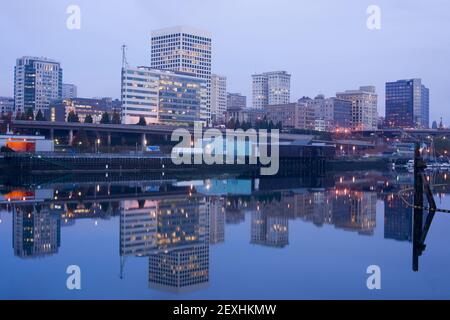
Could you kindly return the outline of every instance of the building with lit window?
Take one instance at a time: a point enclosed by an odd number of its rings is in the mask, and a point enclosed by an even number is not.
[[[277,105],[290,103],[290,87],[291,75],[284,71],[277,71],[275,72],[268,72],[260,74],[256,74],[252,76],[253,84],[252,88],[253,100],[253,108],[258,109],[264,109],[268,105]]]
[[[120,114],[121,110],[121,103],[118,99],[114,100],[111,98],[103,98],[99,99],[93,98],[72,98],[70,99],[64,99],[55,101],[51,103],[48,110],[44,114],[46,119],[53,122],[66,122],[70,112],[74,112],[78,117],[79,121],[83,123],[89,114],[92,118],[94,123],[100,123],[102,116],[105,112],[112,116],[115,112]]]
[[[36,114],[38,110],[45,111],[53,100],[61,99],[62,95],[62,82],[63,72],[59,62],[47,58],[27,57],[17,58],[15,69],[14,89],[15,107],[15,113],[24,113],[27,109],[31,109]]]
[[[209,32],[186,26],[178,26],[176,27],[168,28],[152,31],[151,38],[151,67],[155,69],[167,70],[188,73],[206,81],[207,90],[206,91],[206,104],[202,106],[200,113],[201,119],[209,124],[211,120],[211,64],[212,44],[211,35]]]
[[[386,122],[389,127],[412,128],[429,128],[429,89],[423,85],[421,79],[411,79],[407,80],[401,80],[394,82],[386,82]]]
[[[157,70],[146,67],[140,67],[136,68],[127,68],[122,71],[122,124],[137,124],[142,116],[148,124],[154,124],[163,123],[179,125],[189,125],[196,121],[201,121],[201,110],[205,108],[207,97],[207,81],[187,73]]]
[[[350,101],[352,104],[352,121],[351,126],[353,131],[365,131],[376,130],[378,126],[378,114],[377,107],[378,97],[374,86],[363,86],[356,90],[348,90],[344,92],[337,93],[336,97],[343,100]]]

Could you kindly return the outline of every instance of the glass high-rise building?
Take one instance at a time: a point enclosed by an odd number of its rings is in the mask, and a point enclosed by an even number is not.
[[[39,109],[43,112],[47,110],[50,104],[54,100],[61,99],[62,95],[62,69],[59,62],[47,58],[27,57],[17,58],[15,69],[15,84],[14,88],[15,108],[15,112],[24,113],[27,109],[31,109],[36,113]]]
[[[201,108],[201,119],[209,124],[211,120],[211,62],[212,40],[209,32],[186,26],[178,26],[176,27],[168,28],[152,31],[151,40],[151,67],[157,69],[175,71],[189,73],[197,77],[206,81],[207,85],[206,105]]]
[[[421,79],[409,79],[393,82],[386,82],[386,122],[390,127],[413,128],[429,128],[429,89],[423,85]]]

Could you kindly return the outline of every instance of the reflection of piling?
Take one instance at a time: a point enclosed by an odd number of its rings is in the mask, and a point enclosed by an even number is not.
[[[414,214],[413,247],[413,271],[418,271],[419,256],[421,255],[422,249],[421,239],[422,237],[423,215],[424,200],[423,193],[423,173],[425,165],[420,153],[420,146],[417,142],[415,149],[414,166]]]

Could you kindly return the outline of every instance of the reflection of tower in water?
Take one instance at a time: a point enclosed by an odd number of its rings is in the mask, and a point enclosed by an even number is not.
[[[156,289],[179,292],[180,291],[189,291],[202,288],[208,284],[209,280],[209,212],[211,208],[210,203],[204,199],[187,199],[183,198],[178,201],[162,201],[158,210],[157,225],[157,252],[149,256],[149,286]]]
[[[210,244],[217,244],[225,242],[225,214],[224,199],[220,198],[210,198],[208,202],[209,210],[209,216],[210,218],[209,223],[209,227],[210,233],[209,231]]]
[[[262,210],[252,211],[251,230],[251,243],[261,245],[273,247],[277,247],[282,248],[289,244],[289,221],[287,217],[274,215],[269,215],[267,211]]]
[[[385,201],[385,211],[384,234],[385,239],[392,239],[400,241],[412,241],[412,228],[413,230],[412,208],[406,206],[406,205],[401,198],[395,195],[389,195]]]
[[[13,246],[15,255],[24,258],[38,257],[50,255],[57,253],[60,245],[60,232],[61,226],[60,221],[60,217],[51,213],[48,208],[37,205],[18,205],[13,207]]]

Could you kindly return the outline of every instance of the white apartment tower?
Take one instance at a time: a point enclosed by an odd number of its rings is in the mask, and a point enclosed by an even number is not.
[[[377,103],[378,97],[374,86],[363,86],[356,90],[349,90],[336,94],[336,97],[340,99],[352,102],[352,115],[351,124],[352,130],[357,131],[367,131],[376,130],[378,125],[378,120]]]
[[[227,110],[227,77],[213,74],[211,78],[211,114],[212,122],[220,124],[225,121],[225,114]]]
[[[61,99],[62,95],[62,69],[59,62],[46,58],[30,57],[26,56],[16,60],[15,73],[14,95],[15,101],[15,112],[24,113],[27,109],[31,109],[35,114],[39,109],[43,112],[48,108],[50,103],[54,100]]]
[[[268,72],[260,74],[256,74],[252,76],[253,82],[253,109],[264,109],[268,105],[278,105],[290,103],[290,87],[291,75],[284,71],[277,71],[275,72]]]
[[[205,108],[201,110],[201,117],[204,122],[211,123],[211,58],[212,44],[211,35],[209,32],[186,26],[176,26],[176,27],[161,29],[152,31],[151,38],[151,67],[157,69],[183,72],[192,74],[199,78],[206,80],[207,84],[207,98]]]

